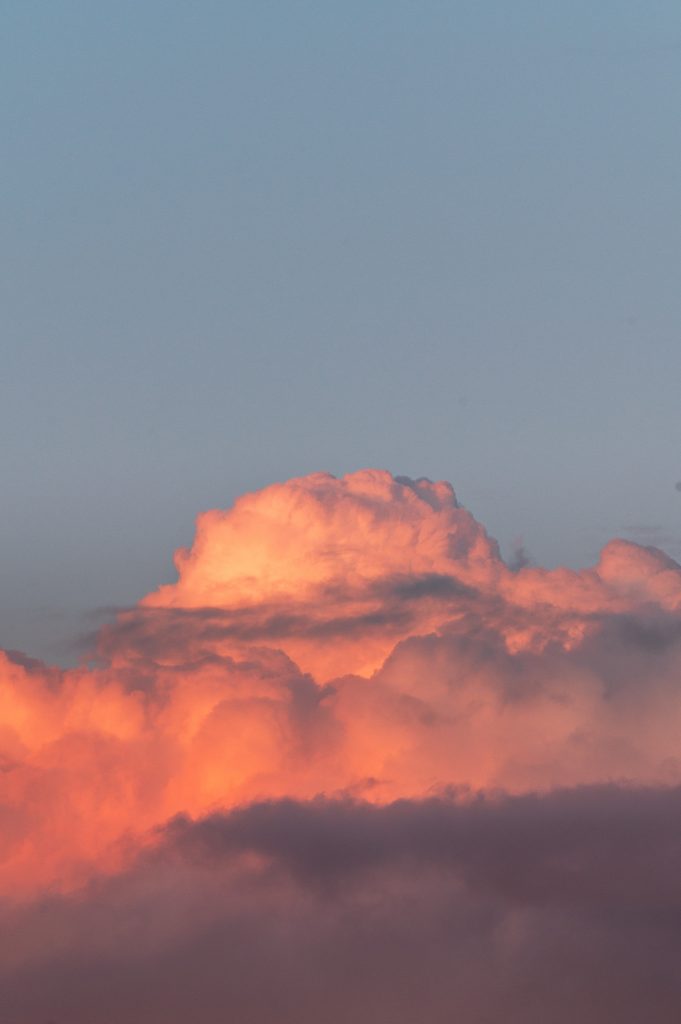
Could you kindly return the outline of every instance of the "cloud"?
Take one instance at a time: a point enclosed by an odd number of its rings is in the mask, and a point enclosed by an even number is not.
[[[514,543],[511,557],[508,564],[511,571],[516,572],[532,565],[533,561],[523,541],[519,539]]]
[[[613,539],[593,567],[579,571],[504,564],[496,544],[445,484],[365,471],[339,480],[325,473],[279,484],[199,517],[195,543],[177,556],[178,577],[98,629],[78,668],[59,669],[17,652],[0,652],[0,912],[14,943],[0,959],[7,1024],[212,1020],[375,1021],[451,1020],[453,1006],[462,1021],[672,1021],[678,1007],[676,859],[681,779],[681,567],[658,548]]]
[[[81,896],[49,896],[36,903],[4,910],[2,926],[14,938],[0,970],[6,1024],[51,1020],[58,1024],[100,1024],[117,1019],[139,1024],[176,1024],[193,1018],[209,1024],[229,1018],[253,1022],[374,1022],[451,1021],[453,1009],[464,1024],[501,1019],[526,1024],[653,1020],[673,1024],[681,995],[677,852],[681,838],[679,790],[626,790],[605,786],[543,795],[401,802],[381,807],[348,801],[272,802],[194,822],[178,820],[165,829],[163,844],[120,875],[97,881]]]
[[[620,909],[625,900],[629,913],[637,904],[651,911],[681,913],[681,902],[672,852],[681,841],[681,788],[656,789],[603,785],[520,795],[455,793],[450,796],[416,801],[401,800],[383,806],[347,799],[256,803],[227,813],[217,813],[196,821],[180,816],[163,829],[167,844],[153,855],[162,859],[171,852],[192,863],[217,864],[248,854],[258,854],[260,867],[282,868],[303,886],[324,887],[362,883],[387,870],[437,869],[454,875],[472,889],[496,894],[510,904]]]
[[[0,656],[3,855],[0,865],[0,889],[32,891],[55,885],[67,891],[97,873],[116,871],[160,824],[178,814],[197,815],[258,800],[352,793],[379,803],[432,796],[454,786],[516,793],[615,780],[651,785],[681,783],[677,738],[681,716],[677,681],[681,667],[681,568],[661,551],[618,540],[606,546],[596,567],[580,572],[525,567],[510,572],[484,530],[459,503],[450,486],[367,471],[339,480],[322,473],[241,498],[232,510],[200,516],[195,545],[179,557],[180,577],[100,628],[82,667],[61,671],[20,655]]]

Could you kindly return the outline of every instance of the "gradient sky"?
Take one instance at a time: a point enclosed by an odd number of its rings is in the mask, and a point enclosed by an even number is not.
[[[338,474],[367,465],[452,481],[459,497],[509,552],[519,537],[540,564],[588,565],[609,536],[622,535],[681,554],[679,417],[681,264],[679,96],[681,92],[681,7],[676,2],[403,2],[133,2],[107,4],[5,0],[0,37],[2,116],[2,284],[0,644],[67,658],[63,642],[81,609],[131,602],[174,574],[170,552],[191,539],[195,514],[267,483],[318,469]]]

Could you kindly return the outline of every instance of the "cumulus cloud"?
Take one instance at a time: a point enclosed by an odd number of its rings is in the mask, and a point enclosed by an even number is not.
[[[179,580],[151,594],[100,630],[85,666],[64,672],[16,655],[1,657],[4,854],[0,883],[10,886],[72,885],[98,870],[115,870],[150,830],[179,812],[196,815],[258,799],[352,793],[378,803],[431,795],[452,786],[517,792],[614,780],[667,785],[681,780],[678,755],[681,569],[658,549],[613,540],[595,567],[581,572],[506,567],[493,540],[458,501],[450,485],[408,480],[367,470],[339,480],[321,473],[240,498],[232,510],[199,516],[195,545],[178,556]]]
[[[461,1021],[512,1020],[635,1020],[658,969],[656,1022],[680,995],[670,974],[678,905],[672,882],[681,779],[681,567],[656,547],[611,540],[595,566],[579,572],[503,563],[498,547],[445,483],[411,480],[371,469],[339,479],[322,473],[276,485],[198,518],[195,544],[175,557],[179,576],[98,631],[80,667],[62,670],[13,652],[0,653],[0,895],[8,928],[21,938],[0,965],[11,1004],[7,1022],[71,1021],[242,1020],[450,1020],[453,1004]],[[185,964],[186,990],[171,989]],[[115,997],[103,998],[110,978],[117,978]]]

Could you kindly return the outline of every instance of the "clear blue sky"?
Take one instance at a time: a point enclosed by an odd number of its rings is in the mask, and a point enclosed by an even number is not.
[[[614,533],[654,542],[680,557],[681,391],[681,6],[677,0],[533,0],[197,1],[4,0],[0,17],[2,136],[2,286],[0,643],[51,655],[84,608],[128,602],[172,576],[171,550],[191,538],[194,513],[274,480],[322,468],[338,474],[368,464],[452,481],[461,499],[509,550],[519,536],[539,563],[585,565]]]

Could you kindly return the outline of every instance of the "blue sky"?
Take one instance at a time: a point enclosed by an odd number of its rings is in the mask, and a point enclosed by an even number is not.
[[[130,602],[172,575],[171,550],[191,539],[194,514],[269,482],[321,468],[339,474],[366,465],[452,481],[460,498],[509,551],[518,537],[541,564],[587,565],[610,536],[623,534],[681,555],[680,342],[681,181],[681,7],[675,2],[387,2],[87,2],[5,0],[0,37],[2,132],[2,286],[0,644],[57,656],[83,609]]]

